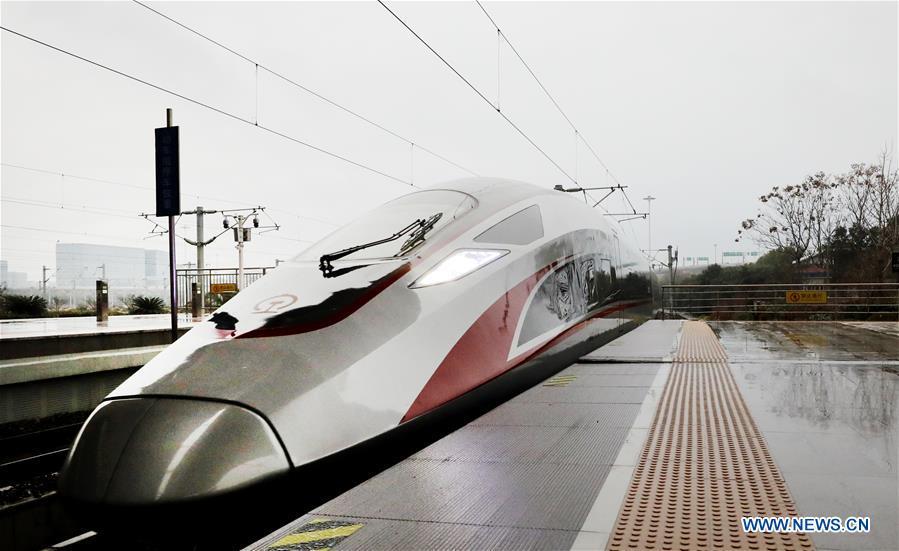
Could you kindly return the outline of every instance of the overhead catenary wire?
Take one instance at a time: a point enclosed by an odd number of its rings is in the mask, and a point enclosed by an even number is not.
[[[46,169],[32,167],[4,162],[3,161],[0,165],[8,167],[42,173],[57,176],[66,177],[112,185],[128,187],[136,189],[142,189],[153,190],[150,187],[102,179],[91,177],[68,174],[58,171],[54,171]]]
[[[1,201],[22,205],[59,210],[68,210],[86,212],[91,214],[128,219],[135,219],[134,217],[122,214],[117,214],[112,212],[101,210],[86,206],[82,206],[65,203],[51,203],[5,197]]]
[[[134,260],[130,258],[124,258],[119,254],[87,253],[80,253],[67,250],[59,251],[36,248],[30,248],[26,249],[3,246],[3,257],[16,256],[7,254],[10,252],[43,255],[53,255],[58,252],[71,257],[100,258],[107,258],[125,263],[130,263]],[[99,247],[107,247],[132,248],[164,254],[165,250],[152,248],[148,249],[143,244],[138,242],[144,240],[135,240],[132,245],[114,245],[91,243],[72,243],[51,239],[43,239],[17,236],[16,240],[26,240],[57,245],[89,245]],[[295,253],[294,249],[275,251],[253,248],[251,252],[275,255],[290,255]],[[273,235],[269,237],[296,242],[310,242],[305,240]],[[224,256],[231,253],[226,253],[221,250],[212,249],[209,253]],[[190,248],[188,245],[183,247]]]
[[[63,172],[3,162],[0,165],[13,168],[69,178],[94,182],[143,190],[154,191],[153,186],[144,186],[117,181],[109,180],[86,176],[76,175]],[[228,199],[199,194],[186,193],[182,191],[182,197],[192,197],[198,200],[204,199],[242,205],[249,204],[249,201],[243,201],[232,199]],[[339,225],[331,221],[305,215],[282,209],[269,207],[269,210],[280,212],[301,219],[308,220],[334,226]]]
[[[315,241],[303,239],[289,237],[285,236],[273,235],[269,237],[284,240],[295,242],[306,243],[312,243]]]
[[[498,34],[509,47],[538,85],[547,97],[566,121],[574,132],[576,144],[575,153],[577,156],[577,141],[580,140],[588,149],[592,155],[604,170],[607,175],[617,184],[621,186],[620,182],[610,170],[596,152],[592,146],[575,125],[571,119],[564,111],[518,50],[512,43],[483,5],[480,0],[475,0],[481,10],[496,30]],[[621,188],[621,190],[627,199],[627,193]],[[631,206],[636,215],[636,210]],[[626,200],[630,203],[629,199]]]
[[[2,228],[57,234],[80,235],[92,237],[98,237],[111,240],[122,241],[129,243],[133,243],[138,240],[123,238],[118,235],[93,233],[89,232],[80,232],[68,230],[63,230],[43,228],[10,224],[0,224]],[[278,238],[294,241],[304,242],[306,240],[297,239],[286,237],[280,237]]]
[[[257,121],[258,123],[258,73],[260,69],[285,82],[350,115],[410,145],[414,144],[413,140],[402,135],[367,117],[343,105],[265,65],[247,56],[168,15],[138,0],[131,0],[141,6],[176,25],[248,62],[254,65],[256,71]],[[415,147],[446,163],[474,176],[479,176],[477,173],[446,157],[416,142]]]
[[[66,55],[125,78],[168,94],[231,119],[262,130],[274,135],[303,146],[318,152],[401,184],[417,187],[408,181],[337,153],[328,150],[245,118],[192,97],[180,93],[85,57],[1,25],[0,29],[27,40]]]
[[[523,137],[569,180],[576,183],[575,179],[510,118],[500,110],[498,106],[489,100],[484,93],[475,86],[425,40],[407,23],[392,10],[386,4],[383,0],[378,0],[379,4],[386,10],[429,50],[466,84],[514,129]]]
[[[564,111],[559,104],[523,57],[515,47],[493,18],[487,11],[480,0],[476,0],[477,4],[496,30],[498,34],[510,48],[547,97],[566,121],[575,133],[577,138],[583,141],[591,151],[594,156],[610,177],[618,183],[617,180],[586,140],[570,118]]]
[[[16,229],[48,233],[56,233],[76,235],[81,235],[122,241],[133,242],[133,240],[124,239],[118,236],[106,234],[99,234],[87,232],[80,232],[65,230],[60,230],[17,225],[7,224],[0,224],[1,228]]]
[[[105,234],[82,231],[77,231],[27,226],[12,224],[0,224],[4,230],[20,230],[45,234],[61,234],[99,238],[118,243],[114,245],[91,243],[86,244],[103,247],[116,247],[133,248],[157,251],[163,254],[164,250],[148,249],[141,242],[148,238],[132,239],[124,238],[119,234]],[[1,253],[4,258],[21,258],[22,254],[50,257],[61,254],[67,257],[81,257],[100,260],[110,264],[118,262],[131,263],[131,258],[126,262],[121,260],[121,255],[116,255],[92,253],[76,253],[69,251],[9,248],[4,246]],[[3,202],[30,204],[34,206],[52,208],[63,208],[56,204],[37,204],[46,202],[25,200],[21,201],[15,198],[3,197]],[[51,239],[23,236],[16,236],[16,240],[24,240],[55,244],[74,244],[64,242],[58,239]],[[296,249],[286,248],[278,252],[259,249],[254,249],[254,253],[261,253],[276,256],[296,254]],[[273,234],[270,237],[291,242],[307,244],[313,241],[303,239]],[[103,215],[120,217],[140,221],[140,217],[119,215],[107,212],[92,212]],[[213,250],[211,254],[221,257],[221,252]],[[108,209],[126,213],[117,209]]]
[[[83,266],[90,266],[93,262],[98,261],[110,268],[118,266],[132,267],[135,259],[111,255],[87,255],[75,254],[65,251],[60,254],[68,260],[79,263]],[[3,256],[7,259],[14,259],[18,262],[27,263],[36,263],[47,262],[50,275],[55,278],[58,269],[50,266],[58,252],[52,250],[46,251],[41,251],[21,249],[10,249],[13,253]],[[274,268],[274,261],[282,257],[292,257],[294,253],[289,251],[283,251],[279,252],[254,248],[248,250],[247,254],[251,254],[256,257],[263,255],[268,255],[272,257],[271,261],[264,259],[254,259],[250,262],[255,265],[246,268]],[[217,251],[209,251],[207,260],[222,261],[231,256],[231,252]],[[195,263],[190,261],[184,262],[179,261],[178,266],[179,271],[185,266],[195,267]],[[236,268],[210,268],[214,270],[233,270]],[[158,252],[165,252],[152,249],[142,249]]]
[[[496,30],[498,35],[509,46],[511,50],[518,58],[559,112],[563,116],[574,131],[577,132],[577,129],[572,121],[563,111],[558,103],[546,88],[531,68],[505,34],[493,18],[487,11],[479,0],[475,0],[477,4]]]
[[[132,220],[136,222],[141,220],[141,216],[137,216],[131,211],[123,209],[113,209],[88,205],[80,205],[69,203],[39,200],[24,198],[7,196],[0,196],[0,200],[4,203],[10,203],[49,209],[58,210],[72,211],[73,213],[82,212],[103,216],[107,216]],[[304,239],[277,235],[273,235],[269,237],[301,243],[310,243],[313,241]],[[275,227],[279,227],[267,212],[268,209],[261,209],[260,212],[270,220]],[[3,248],[4,252],[9,249]],[[159,228],[163,227],[156,224]]]
[[[407,181],[313,145],[293,137],[244,118],[196,99],[185,96],[174,91],[152,83],[55,46],[5,27],[0,27],[3,30],[111,72],[182,99],[247,124],[256,126],[266,131],[357,166],[398,182],[416,187],[413,180]],[[349,113],[362,119],[403,140],[409,141],[413,151],[416,146],[420,149],[436,156],[440,156],[366,118],[361,115],[338,104],[272,70],[262,66],[264,70],[295,85]],[[384,2],[379,0],[379,3],[399,21],[417,38],[435,54],[483,99],[488,103],[492,105],[490,101],[445,59],[387,6]],[[576,182],[577,178],[573,177],[558,164],[508,117],[499,111],[497,105],[497,110],[504,119],[570,180]],[[244,59],[257,65],[254,61],[226,46],[142,3],[134,0],[140,5],[181,26],[190,31]],[[571,125],[570,119],[564,113],[534,73],[497,25],[497,31],[507,43],[538,82],[543,90]],[[608,169],[587,141],[583,140],[587,147],[608,172]],[[479,2],[481,8],[495,26],[495,22]],[[617,182],[617,178],[609,172],[610,176]],[[463,167],[456,165],[461,169],[471,172]],[[321,222],[330,223],[323,220],[317,220]],[[454,163],[444,158],[448,163]]]
[[[53,255],[57,253],[72,257],[97,258],[108,258],[118,262],[127,263],[133,262],[132,258],[123,258],[121,254],[83,253],[66,250],[62,251],[49,250],[45,250],[34,248],[25,249],[12,247],[3,247],[3,256],[6,257],[8,251],[19,253],[35,254],[40,255]],[[143,246],[136,244],[132,246],[118,245],[112,245],[89,243],[65,243],[54,240],[46,239],[48,240],[36,240],[43,242],[60,245],[89,245],[99,247],[111,247],[139,249],[163,254],[167,251],[152,248],[148,249]],[[275,255],[285,255],[294,254],[293,250],[285,250],[275,251],[263,249],[253,248],[251,252]],[[230,255],[229,249],[221,250],[212,249],[209,254],[215,254],[223,256]],[[184,248],[190,248],[188,245]]]
[[[48,256],[59,255],[71,258],[100,259],[109,264],[132,264],[135,258],[124,257],[120,254],[79,253],[67,250],[46,250],[28,249],[4,248],[4,254],[7,250],[19,253]],[[103,247],[111,247],[128,248],[154,252],[164,254],[165,251],[158,249],[147,249],[136,245],[131,247],[115,245],[97,245]],[[82,243],[58,243],[62,245],[86,245]]]

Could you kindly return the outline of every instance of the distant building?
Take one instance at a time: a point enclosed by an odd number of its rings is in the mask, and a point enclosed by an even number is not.
[[[113,288],[162,288],[167,280],[166,275],[167,257],[166,252],[139,248],[90,244],[58,243],[56,247],[56,287],[66,289],[94,288],[96,280],[105,279]]]
[[[8,289],[25,289],[30,287],[27,277],[27,272],[22,272],[8,271],[6,276],[5,285]]]
[[[167,286],[169,277],[168,270],[169,264],[168,259],[168,255],[165,251],[153,250],[145,250],[145,275],[147,282],[147,286],[153,288],[161,288]]]
[[[8,262],[5,260],[0,260],[0,285],[11,290],[18,290],[25,289],[30,287],[27,277],[27,273],[23,272],[9,271],[8,266]]]
[[[800,275],[803,283],[808,284],[826,284],[831,282],[831,275],[827,267],[826,257],[823,254],[819,253],[814,255],[809,256],[802,259],[801,264]]]

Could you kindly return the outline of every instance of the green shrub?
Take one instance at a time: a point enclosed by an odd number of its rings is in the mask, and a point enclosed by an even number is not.
[[[86,306],[80,306],[78,307],[65,309],[61,309],[56,313],[57,317],[78,317],[95,316],[96,312],[95,308],[90,308]]]
[[[48,307],[47,302],[44,298],[34,295],[12,295],[2,295],[2,312],[4,317],[17,318],[23,318],[42,317],[46,315]]]
[[[137,296],[133,296],[126,299],[127,310],[129,314],[160,314],[166,311],[164,302],[160,297]]]

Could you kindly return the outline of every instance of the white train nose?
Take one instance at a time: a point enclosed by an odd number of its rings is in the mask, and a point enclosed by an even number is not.
[[[261,416],[239,405],[206,400],[147,397],[109,400],[95,410],[78,436],[60,476],[59,489],[62,496],[90,503],[123,504],[158,504],[184,501],[195,497],[222,494],[288,471],[290,464],[276,434]]]

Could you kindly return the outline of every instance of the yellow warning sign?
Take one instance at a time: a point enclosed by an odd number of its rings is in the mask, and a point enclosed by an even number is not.
[[[807,291],[795,290],[795,291],[786,291],[786,302],[789,304],[827,304],[827,291]]]
[[[236,283],[213,283],[210,287],[210,291],[214,294],[231,293],[235,293],[238,291]]]

